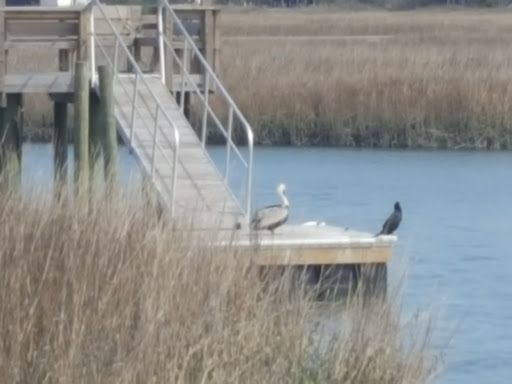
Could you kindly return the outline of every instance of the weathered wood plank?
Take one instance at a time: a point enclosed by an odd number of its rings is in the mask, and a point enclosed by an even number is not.
[[[338,264],[387,263],[391,256],[391,248],[387,247],[361,247],[353,246],[351,247],[335,247],[325,248],[315,247],[267,249],[266,247],[259,250],[256,263],[260,265],[317,265],[322,264],[327,265]]]
[[[168,82],[165,84],[172,84],[172,89],[170,86],[170,91],[181,91],[181,75],[177,74],[169,74],[168,78],[166,73],[166,79],[168,80],[172,79],[172,82]],[[201,74],[193,74],[189,76],[194,83],[199,90],[202,90],[204,86],[204,76]],[[189,83],[185,85],[185,91],[194,91],[193,86]],[[167,92],[162,91],[164,90],[159,90],[160,93],[157,95],[166,95]],[[134,84],[129,82],[125,85],[131,85],[132,88]],[[148,89],[141,85],[141,89]],[[188,76],[187,79],[188,81]],[[147,96],[150,97],[152,96]],[[162,96],[165,97],[167,96]]]
[[[73,92],[74,88],[72,73],[68,72],[50,72],[46,73],[16,74],[7,74],[5,77],[5,81],[3,91],[7,93],[64,93]]]
[[[135,6],[113,5],[103,5],[102,7],[105,13],[109,19],[114,21],[119,20],[130,20],[139,16],[140,14],[140,6]],[[102,11],[94,7],[94,14],[95,18],[101,19],[104,17]]]
[[[66,38],[73,37],[78,38],[79,30],[78,20],[69,22],[67,21],[54,21],[24,20],[11,20],[7,19],[5,27],[6,37],[7,39],[12,40],[19,38],[35,37],[40,39],[44,37]]]
[[[96,35],[96,39],[97,43],[104,47],[113,47],[115,44],[116,39],[115,38],[112,34],[106,34],[102,35]],[[134,37],[130,35],[121,35],[121,36],[123,43],[127,46],[131,46],[133,43]]]
[[[119,15],[113,16],[109,19],[116,29],[117,32],[121,35],[133,35],[137,26],[137,21],[131,18],[129,14],[125,16]],[[96,8],[94,9],[95,19],[95,34],[99,35],[108,34],[112,35],[112,29],[99,10]]]
[[[74,19],[78,21],[79,15],[84,7],[38,7],[10,7],[0,7],[0,11],[4,11],[5,13],[6,20],[72,20]]]
[[[25,48],[40,48],[44,46],[44,49],[76,49],[77,45],[77,39],[73,38],[68,39],[64,38],[40,38],[36,37],[32,38],[31,37],[27,38],[18,38],[14,41],[5,41],[4,49],[7,50],[15,48],[20,48],[21,44]]]

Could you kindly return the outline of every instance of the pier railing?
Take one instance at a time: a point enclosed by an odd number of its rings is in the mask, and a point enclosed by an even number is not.
[[[226,150],[224,171],[224,180],[228,185],[231,180],[231,155],[237,156],[244,170],[245,188],[238,196],[230,189],[241,210],[248,220],[250,216],[251,208],[253,161],[253,135],[251,127],[201,52],[173,9],[166,0],[159,0],[157,17],[158,29],[158,38],[161,78],[165,82],[166,76],[165,51],[169,52],[181,73],[179,91],[174,95],[179,96],[182,112],[185,104],[184,99],[186,92],[191,92],[200,103],[201,113],[200,139],[204,149],[206,145],[208,123],[209,119],[213,124],[209,125],[217,130],[226,141]],[[236,125],[242,128],[247,142],[247,156],[242,155],[241,151],[233,140],[233,130]],[[214,111],[209,96],[211,89],[215,89],[217,100],[217,104],[226,107],[227,124],[223,124],[218,113]],[[195,58],[199,65],[204,77],[202,89],[199,88],[191,74],[190,65],[191,58]],[[169,40],[168,35],[164,30],[164,15],[175,27],[179,31],[178,42]],[[175,47],[176,43],[180,45],[182,56],[177,55]]]
[[[171,216],[174,212],[179,148],[179,133],[174,123],[167,113],[160,101],[146,81],[143,73],[134,58],[105,11],[99,0],[92,0],[93,5],[99,10],[114,37],[115,44],[113,54],[109,54],[109,48],[103,46],[100,38],[96,35],[94,25],[94,13],[90,12],[90,57],[91,79],[93,86],[97,86],[96,64],[98,60],[97,54],[99,53],[112,69],[114,76],[114,85],[120,85],[131,102],[131,116],[125,116],[126,120],[130,122],[130,145],[133,150],[133,138],[136,119],[143,122],[152,138],[152,159],[149,171],[151,180],[154,181],[156,154],[158,150],[172,169],[172,178],[170,202]],[[160,144],[158,139],[162,124],[172,127],[174,138],[172,160]],[[138,93],[144,87],[152,100],[151,106],[145,103],[138,103]],[[134,74],[120,73],[119,68],[120,56],[130,64]],[[132,89],[127,89],[121,79],[128,76],[134,79]]]

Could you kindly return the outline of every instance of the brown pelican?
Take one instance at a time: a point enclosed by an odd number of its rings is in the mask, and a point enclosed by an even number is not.
[[[251,219],[251,228],[257,230],[268,230],[273,233],[276,228],[282,225],[287,221],[289,213],[289,203],[285,195],[286,187],[284,183],[280,183],[277,188],[277,194],[281,197],[282,203],[265,207],[256,212]]]
[[[393,212],[388,218],[383,225],[382,230],[375,236],[378,236],[382,234],[387,235],[392,234],[398,227],[402,219],[402,211],[399,202],[395,202],[394,206],[394,210]]]

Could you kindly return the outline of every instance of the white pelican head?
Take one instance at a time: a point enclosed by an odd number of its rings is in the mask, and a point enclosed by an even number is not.
[[[286,207],[290,206],[289,205],[289,202],[285,195],[286,190],[286,186],[284,183],[280,183],[277,188],[277,192],[280,196],[282,201],[282,205]]]

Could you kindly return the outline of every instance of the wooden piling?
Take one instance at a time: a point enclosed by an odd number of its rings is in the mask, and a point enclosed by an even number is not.
[[[185,91],[183,99],[184,104],[183,109],[184,116],[185,116],[187,120],[190,120],[190,92]],[[181,106],[181,92],[177,91],[179,92],[176,92],[176,100],[179,106]]]
[[[95,92],[91,92],[89,99],[89,155],[90,177],[90,183],[89,183],[91,195],[92,197],[96,185],[99,181],[98,174],[99,176],[99,163],[102,152],[102,147],[101,143],[102,139],[102,127],[100,102],[100,98]]]
[[[18,189],[21,184],[22,137],[21,114],[21,110],[22,98],[21,94],[6,94],[6,108],[0,108],[0,164],[1,182],[2,188],[11,189]]]
[[[62,193],[66,187],[67,183],[68,167],[68,144],[69,140],[68,127],[68,109],[67,102],[62,100],[54,100],[54,178],[54,183],[55,195],[58,199],[62,197]],[[66,49],[59,49],[59,71],[66,72],[70,70],[70,51]]]
[[[68,168],[67,164],[68,160],[68,126],[67,128],[68,110],[67,103],[59,102],[54,102],[54,123],[55,127],[54,142],[54,175],[56,194],[59,196],[67,181]]]
[[[75,94],[74,101],[74,170],[75,192],[80,196],[88,192],[89,155],[88,148],[89,140],[88,136],[89,130],[89,89],[88,66],[86,61],[77,61],[75,64],[74,89]]]
[[[98,72],[100,92],[100,98],[102,141],[104,164],[104,168],[105,180],[107,188],[107,195],[117,192],[117,177],[118,157],[117,136],[114,111],[113,78],[112,69],[108,66],[104,65],[98,67]]]
[[[68,117],[68,100],[64,100],[60,98],[54,98],[53,103],[53,118],[54,124],[53,147],[54,145],[53,154],[54,184],[55,197],[60,199],[67,185],[68,175],[68,146],[69,140]],[[70,69],[70,58],[71,52],[67,49],[59,49],[59,72],[68,72]]]

